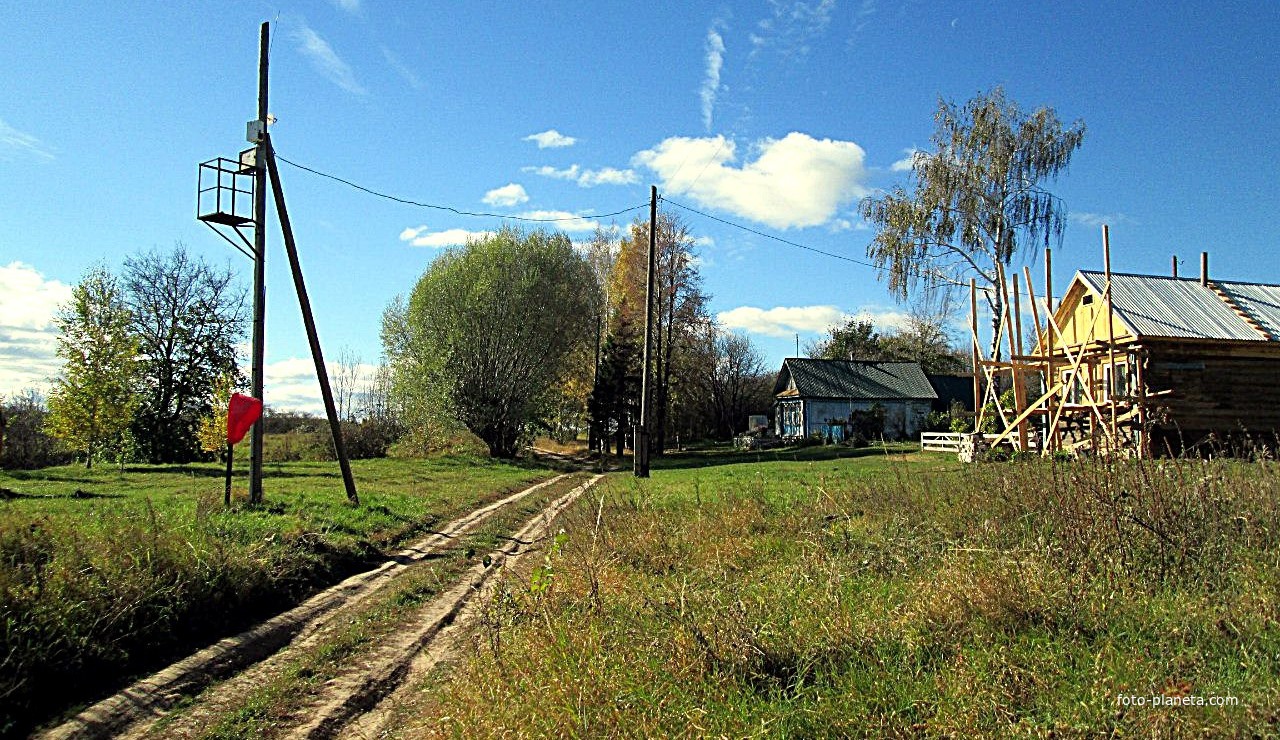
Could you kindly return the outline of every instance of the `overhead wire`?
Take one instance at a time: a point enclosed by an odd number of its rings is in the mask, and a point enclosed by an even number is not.
[[[578,221],[586,219],[601,219],[624,214],[648,207],[648,202],[605,214],[587,214],[548,218],[469,211],[448,206],[417,201],[377,191],[354,182],[292,161],[280,155],[278,150],[274,153],[277,159],[293,167],[321,177],[329,179],[374,196],[406,205],[450,212],[461,216],[491,218],[525,222],[548,223]]]
[[[876,269],[881,269],[875,264],[820,249],[789,240],[725,219],[709,214],[672,200],[664,196],[660,196],[660,200],[682,209],[723,224],[746,231],[750,233],[794,247],[837,259]]]
[[[490,218],[539,223],[551,223],[577,221],[589,218],[601,219],[620,215],[648,207],[648,202],[604,214],[587,214],[545,218],[462,210],[454,207],[417,201],[381,192],[326,172],[294,162],[279,154],[278,150],[274,153],[277,159],[295,168],[342,184],[370,195],[406,205],[450,212],[461,216]],[[705,212],[660,195],[659,200],[681,209],[734,228],[799,249],[878,270],[884,268],[873,263],[820,249],[787,239],[726,219]],[[960,284],[939,274],[937,278],[956,285]]]

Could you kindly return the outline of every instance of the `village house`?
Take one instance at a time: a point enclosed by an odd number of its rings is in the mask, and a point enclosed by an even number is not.
[[[885,411],[883,436],[887,439],[914,438],[938,396],[919,363],[786,358],[775,382],[775,434],[785,439],[804,438],[819,434],[833,441],[841,441],[855,412],[869,412],[876,404]]]

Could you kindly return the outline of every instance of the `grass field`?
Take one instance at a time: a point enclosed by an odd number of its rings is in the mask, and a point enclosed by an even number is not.
[[[776,454],[705,453],[664,459],[648,481],[612,475],[602,498],[585,501],[566,517],[568,542],[535,581],[513,579],[488,607],[472,646],[450,675],[431,676],[411,702],[397,709],[402,737],[585,736],[888,736],[1273,735],[1280,731],[1280,483],[1275,462],[1011,463],[961,467],[941,455],[868,452],[842,460],[819,448]]]
[[[237,504],[224,510],[222,469],[217,464],[182,466],[132,466],[126,469],[65,467],[29,472],[0,473],[0,735],[16,734],[53,714],[121,685],[128,679],[301,600],[307,594],[368,564],[380,551],[419,531],[551,474],[550,470],[469,457],[448,457],[429,460],[372,460],[352,462],[363,506],[349,507],[335,463],[267,464],[264,506],[244,505],[244,478],[238,478]]]

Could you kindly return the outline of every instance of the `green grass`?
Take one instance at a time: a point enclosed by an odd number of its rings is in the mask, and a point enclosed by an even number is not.
[[[495,601],[472,650],[448,679],[435,675],[401,716],[400,736],[847,736],[1254,735],[1280,732],[1280,478],[1275,463],[1198,462],[1044,463],[1038,461],[962,467],[940,455],[867,453],[839,460],[828,448],[769,454],[700,453],[699,465],[672,457],[647,480],[611,475],[602,508],[591,499],[566,515],[569,543],[554,564],[554,584],[542,593],[516,582]],[[1125,696],[1235,697],[1235,707],[1138,707],[1118,703]]]
[[[550,474],[546,469],[469,457],[447,457],[428,460],[365,460],[352,463],[363,506],[348,506],[335,463],[267,464],[264,505],[252,507],[243,502],[245,480],[237,477],[237,502],[224,510],[222,469],[219,465],[103,467],[89,471],[72,466],[0,475],[0,639],[0,735],[17,734],[58,712],[123,685],[129,679],[299,601],[317,589],[366,566],[383,551],[415,533]]]

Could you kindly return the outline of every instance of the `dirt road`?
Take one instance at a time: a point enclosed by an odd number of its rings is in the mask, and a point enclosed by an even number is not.
[[[409,547],[376,568],[352,577],[244,633],[221,641],[101,702],[41,736],[46,738],[256,736],[312,738],[374,735],[384,718],[380,703],[411,678],[430,669],[451,652],[504,566],[534,551],[550,535],[555,517],[602,478],[581,473],[561,475],[468,513]]]

